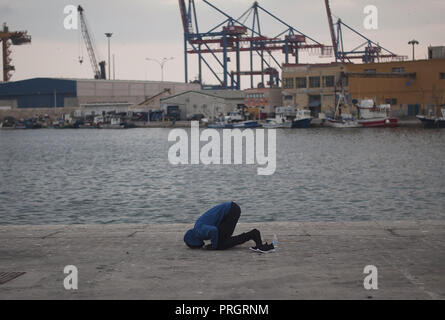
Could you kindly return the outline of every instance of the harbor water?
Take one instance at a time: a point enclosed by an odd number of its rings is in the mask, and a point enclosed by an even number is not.
[[[277,169],[273,176],[258,176],[256,165],[192,165],[174,166],[168,162],[168,150],[172,144],[167,141],[169,129],[97,130],[33,130],[0,131],[0,225],[153,223],[191,223],[207,209],[223,201],[236,201],[242,208],[241,222],[290,221],[341,221],[445,219],[445,131],[416,128],[334,130],[323,128],[298,130],[277,130]]]

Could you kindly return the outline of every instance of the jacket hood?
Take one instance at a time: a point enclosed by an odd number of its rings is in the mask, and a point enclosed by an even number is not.
[[[200,239],[194,229],[188,230],[184,237],[184,242],[190,247],[201,247],[204,245],[204,241]]]

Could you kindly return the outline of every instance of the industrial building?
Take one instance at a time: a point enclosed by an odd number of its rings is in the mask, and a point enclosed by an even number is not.
[[[244,91],[246,95],[245,104],[248,108],[249,113],[253,114],[256,118],[261,113],[261,117],[269,115],[274,113],[276,108],[282,106],[282,88],[272,87],[274,88],[263,88],[247,89]]]
[[[202,115],[209,119],[214,119],[221,115],[225,115],[229,112],[233,111],[239,107],[243,106],[245,101],[245,94],[243,91],[227,90],[192,90],[161,99],[162,108],[166,113],[169,108],[178,108],[180,112],[180,120],[185,120],[194,115]]]
[[[16,82],[0,83],[0,106],[3,110],[8,109],[38,109],[51,108],[56,109],[61,108],[80,109],[87,114],[93,111],[98,114],[104,111],[126,111],[130,109],[160,110],[160,98],[170,95],[174,95],[185,91],[201,89],[199,84],[191,84],[168,82],[140,81],[108,80],[66,79],[36,78]]]
[[[341,79],[342,74],[345,70],[345,66],[341,63],[334,63],[330,64],[285,64],[283,67],[283,105],[290,106],[309,107],[313,117],[318,117],[320,112],[333,112],[335,108],[335,93],[338,88],[337,85]],[[344,82],[344,88],[347,89],[347,82]]]
[[[301,106],[310,108],[313,116],[317,117],[320,112],[327,113],[333,112],[336,101],[335,94],[343,89],[350,100],[372,99],[378,104],[391,104],[393,116],[402,117],[411,117],[421,114],[425,114],[438,111],[440,106],[445,104],[445,57],[441,55],[442,47],[429,48],[430,57],[438,57],[427,60],[380,62],[361,64],[344,63],[295,65],[286,63],[283,67],[283,105]]]
[[[368,98],[373,99],[378,104],[391,104],[392,108],[392,112],[394,116],[414,116],[420,114],[427,114],[431,112],[438,113],[440,106],[445,104],[445,58],[439,58],[436,59],[397,62],[362,64],[349,64],[345,67],[348,74],[349,82],[349,91],[351,98],[360,100]]]

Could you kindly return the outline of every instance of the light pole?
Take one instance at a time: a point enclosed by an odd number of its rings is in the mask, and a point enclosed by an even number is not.
[[[164,58],[160,61],[156,59],[148,58],[145,59],[148,61],[153,61],[157,63],[161,68],[161,80],[163,83],[164,79],[164,70],[165,64],[169,61],[173,60],[174,58],[175,57],[171,57],[169,58]]]
[[[108,68],[109,80],[111,80],[111,62],[110,45],[110,41],[113,34],[114,33],[105,33],[105,34],[108,39]]]
[[[413,39],[414,40],[409,41],[408,44],[413,46],[413,62],[415,59],[415,45],[419,45],[419,42],[418,41]]]

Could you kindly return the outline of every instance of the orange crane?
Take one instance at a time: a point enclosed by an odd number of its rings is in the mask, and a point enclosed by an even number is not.
[[[0,42],[2,42],[3,66],[3,81],[8,82],[12,76],[12,72],[16,69],[11,63],[12,60],[10,56],[12,52],[10,48],[13,45],[21,45],[31,43],[31,36],[27,35],[27,31],[17,31],[11,32],[5,22],[3,25],[3,30],[0,30]]]

